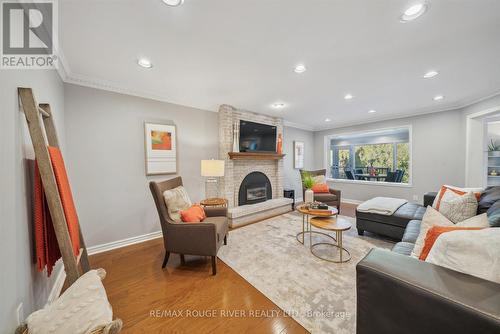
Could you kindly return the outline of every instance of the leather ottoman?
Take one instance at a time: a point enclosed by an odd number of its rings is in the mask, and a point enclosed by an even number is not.
[[[433,192],[429,192],[424,195],[424,205],[409,202],[400,207],[393,215],[388,216],[375,213],[369,213],[356,211],[356,225],[359,235],[363,235],[364,231],[368,231],[389,237],[394,239],[401,240],[403,237],[406,227],[411,220],[422,220],[424,214],[427,206],[432,204],[437,193]]]
[[[356,211],[356,225],[359,235],[363,235],[364,231],[368,231],[390,237],[396,239],[401,240],[407,225],[410,220],[421,220],[426,210],[424,206],[414,203],[406,203],[397,210],[394,214],[390,216],[373,213],[369,213]]]

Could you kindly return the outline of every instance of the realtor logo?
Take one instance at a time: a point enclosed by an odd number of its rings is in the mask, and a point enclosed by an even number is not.
[[[2,29],[2,39],[1,68],[6,69],[40,69],[55,68],[56,58],[54,53],[57,31],[55,21],[57,17],[55,11],[55,2],[47,0],[45,1],[31,1],[27,2],[19,1],[3,1],[1,5]]]

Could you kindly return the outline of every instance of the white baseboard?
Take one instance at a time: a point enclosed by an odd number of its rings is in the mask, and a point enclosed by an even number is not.
[[[115,241],[103,244],[90,247],[86,248],[89,255],[92,255],[100,253],[119,248],[139,243],[158,238],[162,237],[162,230],[138,236],[120,240]]]
[[[51,290],[47,299],[47,304],[51,303],[58,298],[60,294],[64,284],[66,278],[66,274],[63,265],[61,265],[59,270],[56,275],[56,278]]]
[[[350,204],[354,204],[358,205],[364,202],[362,201],[351,199],[342,198],[344,199],[340,200],[344,203]]]

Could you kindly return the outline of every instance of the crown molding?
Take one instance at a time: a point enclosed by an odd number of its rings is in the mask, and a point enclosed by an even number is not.
[[[57,71],[62,81],[66,83],[118,93],[172,104],[213,112],[218,112],[218,110],[208,110],[202,107],[194,105],[187,105],[166,97],[161,93],[149,91],[145,91],[123,88],[119,86],[119,84],[96,78],[73,73],[64,55],[63,51],[60,47],[57,51],[59,62],[58,61]],[[365,120],[346,122],[341,122],[325,126],[315,126],[293,122],[283,119],[284,126],[291,127],[307,131],[316,132],[341,128],[345,127],[369,124],[391,120],[420,116],[435,113],[461,110],[494,97],[500,94],[500,90],[484,97],[463,102],[447,108],[439,109],[425,108],[411,112],[411,114],[405,113],[394,114],[383,117],[374,117],[369,120]],[[274,116],[265,115],[270,117]]]
[[[306,125],[307,124],[302,124],[285,120],[284,121],[284,126],[289,127],[300,129],[302,130],[314,132],[315,130],[316,129],[312,126]]]
[[[384,117],[373,118],[368,121],[363,121],[341,122],[334,125],[326,126],[314,127],[314,132],[317,132],[342,128],[347,127],[369,124],[386,121],[400,119],[422,116],[437,113],[445,112],[458,111],[462,112],[464,109],[476,104],[494,97],[500,94],[500,92],[495,92],[484,97],[476,99],[472,99],[466,102],[463,102],[446,108],[438,109],[425,108],[418,110],[414,111],[410,114],[406,114],[402,113],[389,115]]]
[[[425,115],[430,114],[443,112],[456,111],[462,109],[462,107],[453,106],[448,108],[435,110],[427,110],[415,111],[410,114],[406,114],[402,113],[389,115],[384,117],[384,116],[373,118],[369,120],[365,121],[360,121],[340,122],[333,125],[316,127],[314,131],[317,132],[336,129],[354,126],[369,124],[386,121],[399,119],[416,117]]]

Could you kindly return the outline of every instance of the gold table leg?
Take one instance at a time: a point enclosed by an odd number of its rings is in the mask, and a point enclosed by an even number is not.
[[[313,255],[318,258],[329,262],[338,263],[343,263],[348,261],[351,259],[351,255],[349,251],[343,247],[343,231],[335,231],[336,233],[336,243],[321,242],[317,243],[314,244],[310,243],[310,250]],[[337,248],[339,251],[339,260],[332,260],[321,256],[314,253],[314,246],[325,245]],[[344,260],[343,254],[344,250],[347,254],[349,256],[345,259]],[[334,238],[330,236],[331,238],[335,240]]]

